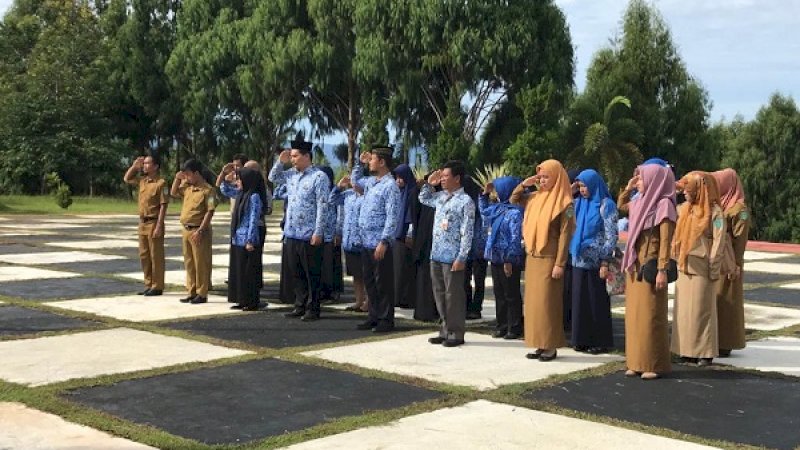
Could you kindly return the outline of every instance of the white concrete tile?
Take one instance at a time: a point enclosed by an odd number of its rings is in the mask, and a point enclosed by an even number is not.
[[[110,255],[78,251],[66,251],[62,252],[48,252],[34,253],[12,254],[0,255],[0,262],[16,264],[32,264],[36,265],[45,264],[70,263],[78,262],[101,261],[124,259],[124,257],[116,255]]]
[[[225,271],[227,274],[227,268],[229,264],[229,253],[216,253],[212,255],[212,266],[217,267],[222,267],[226,268]],[[165,258],[165,259],[174,261],[183,262],[184,261],[183,256],[174,256]],[[228,245],[226,251],[229,247]]]
[[[40,269],[21,266],[0,266],[0,282],[32,280],[45,279],[78,277],[81,274],[75,273]]]
[[[279,234],[269,234],[269,232],[265,238],[265,243],[278,243],[282,242],[283,237]]]
[[[800,323],[800,309],[768,306],[756,304],[745,303],[744,307],[745,315],[745,326],[749,329],[766,331],[777,330]],[[672,320],[674,300],[669,298],[668,303],[668,320]],[[623,315],[625,314],[625,306],[613,307],[611,312]]]
[[[0,237],[22,237],[35,235],[38,236],[51,235],[55,235],[55,232],[36,230],[30,230],[23,232],[18,231],[14,230],[10,231],[0,230]]]
[[[281,243],[265,243],[264,248],[265,253],[270,253],[280,255],[282,248],[283,244]]]
[[[208,361],[247,354],[247,352],[179,338],[125,328],[95,331],[65,335],[0,342],[0,352],[3,356],[3,363],[0,367],[0,378],[12,382],[36,386],[49,384],[77,378],[83,378],[157,368],[199,361]]]
[[[11,219],[7,217],[0,217],[0,222],[4,222],[12,220]]]
[[[565,450],[593,448],[600,449],[628,449],[671,450],[708,449],[713,448],[613,426],[510,405],[479,400],[464,405],[406,417],[383,426],[374,426],[309,441],[287,447],[292,450],[365,449],[400,450],[435,449],[457,449],[464,450],[481,449],[528,450],[532,449]]]
[[[186,282],[186,274],[185,270],[169,270],[165,272],[165,283],[174,285],[185,286]],[[212,268],[211,279],[213,286],[223,286],[228,274],[228,269],[217,267],[216,268]],[[115,274],[118,276],[139,281],[143,280],[143,272],[132,272],[128,273]],[[264,281],[277,281],[279,278],[279,274],[276,274],[265,272],[264,277]],[[182,259],[177,260],[182,261]]]
[[[28,230],[43,230],[66,229],[89,228],[91,225],[83,224],[59,223],[43,223],[28,223],[23,225],[12,223],[0,223],[0,227],[5,228],[18,228]]]
[[[800,283],[793,283],[789,284],[781,285],[780,288],[787,289],[800,289]]]
[[[280,254],[276,255],[270,254],[264,254],[263,259],[263,264],[280,264],[281,262],[281,258]]]
[[[485,299],[483,304],[482,315],[482,319],[472,320],[467,320],[467,324],[475,324],[487,322],[494,320],[496,317],[496,305],[493,299]],[[407,309],[396,307],[395,310],[395,318],[400,318],[408,320],[414,320],[414,309]],[[324,306],[332,309],[343,310],[352,304],[333,304]]]
[[[78,241],[52,242],[45,243],[45,245],[57,247],[92,250],[100,250],[110,248],[138,248],[138,241],[123,238],[121,239],[84,240]]]
[[[85,215],[76,215],[77,218],[91,219],[103,221],[104,220],[122,220],[127,219],[135,222],[139,220],[139,217],[137,215],[129,214],[110,214],[106,215],[92,214]]]
[[[760,252],[758,251],[745,251],[744,255],[743,257],[745,261],[749,261],[764,260],[780,258],[792,256],[791,254],[783,253]]]
[[[178,302],[186,296],[186,292],[166,292],[161,296],[146,297],[139,295],[133,295],[113,297],[87,298],[67,301],[49,302],[48,306],[112,317],[117,319],[140,322],[167,320],[225,314],[241,314],[241,312],[229,309],[232,303],[228,303],[226,297],[215,295],[208,295],[208,303],[195,305],[190,305]]]
[[[420,335],[352,345],[307,352],[303,354],[341,363],[347,363],[378,370],[427,379],[433,381],[474,387],[481,390],[489,390],[509,383],[531,382],[557,374],[563,374],[598,366],[611,361],[622,360],[619,356],[581,354],[567,348],[560,349],[557,360],[545,363],[525,358],[525,354],[532,350],[525,347],[522,341],[507,341],[480,334],[467,333],[465,345],[453,349],[428,343],[427,339],[435,334],[429,333]]]
[[[138,243],[138,237],[136,233],[93,233],[87,236],[91,236],[91,238],[101,238],[107,240],[124,240],[133,242]]]
[[[779,274],[796,275],[800,277],[800,264],[794,264],[758,261],[756,262],[749,262],[744,265],[744,271],[774,273]]]
[[[789,337],[772,337],[761,340],[747,342],[746,349],[733,351],[730,357],[717,359],[714,362],[762,371],[779,372],[787,375],[800,377],[800,339]]]
[[[34,409],[20,403],[0,402],[0,448],[7,450],[88,450],[93,449],[116,450],[138,450],[155,449],[148,446],[102,432],[89,427],[66,421],[60,417]]]

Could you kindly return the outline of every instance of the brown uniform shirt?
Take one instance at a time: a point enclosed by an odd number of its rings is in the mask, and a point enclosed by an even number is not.
[[[139,180],[139,192],[138,197],[139,215],[141,220],[150,219],[157,219],[159,214],[160,206],[169,202],[169,197],[165,180],[157,175],[155,178],[141,177]]]
[[[205,182],[196,186],[185,183],[180,186],[178,191],[183,200],[183,203],[180,218],[180,223],[184,225],[195,226],[200,226],[206,213],[215,210],[217,203],[217,198],[213,187]]]

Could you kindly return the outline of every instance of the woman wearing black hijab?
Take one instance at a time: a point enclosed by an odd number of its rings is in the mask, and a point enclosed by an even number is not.
[[[338,230],[340,207],[333,205],[327,205],[323,228],[323,248],[322,271],[321,282],[322,286],[321,293],[321,300],[338,301],[340,295],[343,290],[343,269],[341,253],[341,230]],[[331,167],[327,166],[322,166],[318,168],[326,174],[329,180],[329,192],[335,186],[334,177],[334,173]]]
[[[224,195],[236,198],[235,207],[231,214],[231,232],[230,263],[228,277],[228,301],[237,304],[231,308],[252,311],[257,310],[259,305],[260,276],[262,272],[260,254],[263,247],[259,230],[259,223],[263,216],[264,208],[266,204],[266,193],[263,177],[259,171],[244,168],[239,171],[239,175],[235,187],[226,181],[221,187]]]
[[[572,326],[572,272],[571,257],[567,257],[567,262],[564,268],[563,278],[564,282],[563,297],[563,325],[565,330],[570,330]],[[576,177],[583,171],[578,168],[568,169],[567,172],[572,189],[573,199],[576,200],[580,195],[577,185]]]
[[[434,301],[430,268],[430,259],[432,244],[435,209],[421,204],[416,200],[417,210],[413,230],[413,236],[412,257],[415,263],[415,284],[412,288],[416,290],[415,301],[414,319],[429,322],[435,322],[440,318]],[[425,179],[430,175],[428,172]]]

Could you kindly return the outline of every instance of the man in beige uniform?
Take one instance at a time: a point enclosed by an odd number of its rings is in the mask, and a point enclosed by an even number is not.
[[[218,201],[213,187],[206,182],[202,175],[203,167],[198,160],[190,159],[183,166],[183,170],[177,173],[171,189],[171,195],[176,198],[182,198],[183,203],[179,222],[183,225],[182,238],[184,262],[187,274],[186,286],[188,291],[188,297],[179,300],[184,303],[198,304],[207,302],[207,297],[211,284],[212,250],[212,235],[211,220]]]
[[[139,248],[139,253],[144,276],[145,289],[138,294],[147,296],[155,296],[162,295],[164,287],[165,266],[164,243],[164,223],[168,202],[168,195],[165,180],[159,176],[160,161],[157,156],[138,157],[124,175],[124,181],[129,184],[138,186],[139,224],[138,228]]]

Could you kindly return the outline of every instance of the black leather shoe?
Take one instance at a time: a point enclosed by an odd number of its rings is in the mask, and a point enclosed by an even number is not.
[[[575,346],[574,349],[577,352],[587,352],[591,349],[587,346]]]
[[[608,349],[604,347],[592,347],[588,349],[588,353],[595,355],[608,353]]]
[[[147,288],[141,291],[137,292],[137,295],[147,295],[147,294],[150,290],[151,289]]]
[[[235,304],[230,307],[230,309],[236,310],[240,310],[243,309],[243,305],[241,304]]]
[[[284,314],[284,317],[291,318],[298,318],[303,316],[304,315],[304,311],[296,308],[292,311]]]
[[[243,311],[258,311],[259,309],[258,305],[248,305],[240,308]]]
[[[506,331],[502,330],[496,330],[492,333],[492,337],[495,338],[504,338],[506,335]]]
[[[466,320],[475,320],[483,318],[481,312],[469,311],[466,314]]]
[[[394,330],[394,325],[393,325],[386,323],[379,323],[374,328],[373,326],[372,331],[376,333],[381,333],[390,332]]]
[[[731,355],[731,351],[733,350],[727,349],[720,349],[719,352],[719,357],[728,357]]]
[[[428,342],[432,344],[438,345],[443,343],[447,340],[445,338],[438,336],[437,337],[433,337],[428,339]]]
[[[162,290],[150,289],[143,294],[145,296],[159,296],[163,294],[163,292]]]
[[[308,322],[316,321],[320,320],[320,318],[319,314],[315,314],[308,312],[302,316],[301,321]]]
[[[554,350],[552,354],[541,353],[539,356],[539,361],[544,362],[551,361],[557,358],[557,350]]]
[[[375,323],[371,321],[367,320],[367,321],[361,323],[356,326],[357,331],[358,330],[370,330],[378,325],[378,324]]]
[[[204,296],[196,295],[192,300],[191,299],[189,303],[194,304],[198,304],[207,303],[208,300],[207,297],[202,297]]]
[[[188,303],[192,301],[196,296],[195,295],[191,295],[184,298],[181,298],[179,301],[182,303]]]
[[[542,350],[538,349],[534,352],[526,354],[526,358],[529,359],[539,359],[542,353]]]
[[[441,344],[445,347],[456,347],[464,344],[466,342],[462,339],[447,339]]]
[[[517,340],[522,338],[522,335],[517,333],[507,333],[503,338],[503,339],[508,340]]]

